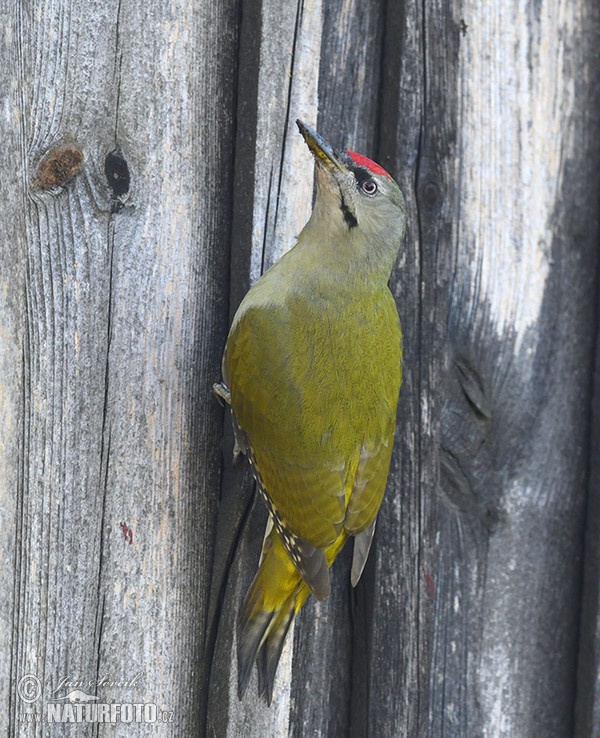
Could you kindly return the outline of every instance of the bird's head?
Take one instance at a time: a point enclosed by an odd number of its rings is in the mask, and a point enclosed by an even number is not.
[[[298,127],[314,157],[316,164],[315,170],[317,186],[317,194],[314,208],[308,228],[321,234],[320,240],[331,244],[340,251],[339,258],[343,260],[347,257],[358,266],[363,268],[372,267],[377,271],[386,272],[388,277],[403,239],[406,225],[406,205],[401,190],[385,169],[365,156],[351,151],[336,151],[313,129],[297,120]]]

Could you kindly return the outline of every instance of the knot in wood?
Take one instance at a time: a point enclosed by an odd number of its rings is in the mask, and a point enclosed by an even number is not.
[[[108,153],[105,159],[105,174],[108,184],[112,191],[113,198],[117,199],[122,197],[128,193],[130,182],[130,175],[127,162],[123,156],[117,151],[113,151]]]
[[[42,189],[47,190],[64,185],[69,180],[76,175],[80,168],[83,161],[83,153],[79,148],[71,144],[50,149],[42,159],[39,165],[35,184]]]
[[[421,208],[426,212],[435,214],[441,209],[443,198],[442,190],[437,181],[428,178],[421,186],[419,191]]]

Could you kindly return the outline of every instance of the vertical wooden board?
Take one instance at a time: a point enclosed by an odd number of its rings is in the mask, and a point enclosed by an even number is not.
[[[114,125],[114,144],[127,161],[131,172],[131,199],[111,218],[111,313],[106,395],[104,541],[102,582],[103,631],[99,669],[104,672],[122,669],[125,653],[128,673],[143,673],[133,688],[122,690],[124,698],[153,703],[173,719],[159,728],[160,735],[180,735],[202,730],[202,703],[207,686],[207,664],[203,650],[206,626],[219,476],[218,438],[221,434],[222,412],[210,393],[213,381],[217,380],[227,320],[227,272],[233,160],[233,106],[237,11],[235,3],[215,5],[202,2],[189,4],[127,3],[121,6],[116,54],[119,96]],[[133,531],[133,543],[122,532],[122,522]],[[123,734],[129,734],[132,726],[122,726]]]
[[[319,602],[312,596],[298,617],[294,634],[294,654],[292,686],[292,697],[294,708],[290,723],[290,735],[298,738],[310,730],[314,736],[349,735],[351,719],[351,697],[354,641],[355,635],[352,626],[352,600],[349,588],[352,545],[347,545],[337,559],[330,573],[331,593],[325,602]]]
[[[437,593],[434,735],[572,735],[586,470],[587,425],[595,303],[596,230],[584,225],[596,222],[598,190],[593,173],[597,168],[597,124],[590,131],[589,85],[594,73],[586,56],[592,12],[588,5],[555,1],[534,6],[517,2],[485,10],[476,3],[462,4],[463,30],[459,58],[460,104],[455,178],[461,183],[455,224],[449,323],[449,378],[443,418],[444,513],[440,517],[439,577],[444,587]]]
[[[577,694],[574,737],[579,738],[596,737],[600,735],[600,685],[598,677],[600,670],[600,335],[597,334],[596,343],[590,457],[590,473],[588,489],[588,500],[586,512],[586,531],[584,561],[584,570],[577,684]],[[600,299],[597,308],[597,316],[600,315]],[[598,282],[596,290],[598,295]]]
[[[311,167],[301,165],[306,159],[306,145],[296,126],[296,118],[310,122],[316,114],[318,77],[321,36],[321,2],[303,2],[273,3],[265,0],[262,4],[262,39],[260,52],[257,109],[257,141],[255,161],[254,212],[252,238],[252,261],[250,275],[252,282],[293,246],[301,229],[310,217],[313,182]],[[282,25],[286,32],[282,35]]]
[[[324,5],[323,34],[319,83],[319,132],[337,148],[355,150],[373,156],[377,154],[381,83],[381,55],[384,32],[385,2],[381,0],[369,3],[362,3],[357,0],[335,0]]]
[[[574,735],[578,738],[596,737],[600,735],[600,618],[600,331],[600,256],[596,272],[596,338],[594,375],[592,397],[589,461],[588,496],[586,511],[586,531],[584,555],[584,573],[581,600],[581,613],[577,683],[577,693]],[[600,89],[593,82],[600,75],[600,12],[586,8],[584,46],[581,53],[586,59],[583,80],[586,87],[585,130],[583,136],[589,159],[589,179],[584,175],[581,180],[583,186],[594,182],[593,190],[585,195],[591,199],[589,220],[583,221],[581,230],[592,243],[600,243],[600,227],[598,211],[597,177],[596,173],[600,156]]]
[[[232,163],[233,71],[237,13],[233,3],[216,9],[201,3],[165,6],[124,3],[97,5],[48,2],[16,7],[13,37],[19,83],[12,102],[23,136],[17,172],[25,172],[27,193],[20,182],[26,218],[20,237],[26,277],[14,289],[24,315],[22,339],[12,321],[24,372],[23,393],[18,392],[18,377],[11,386],[23,415],[16,521],[12,528],[15,590],[11,628],[10,712],[7,734],[45,734],[46,708],[54,697],[63,697],[73,684],[109,703],[150,702],[159,708],[157,735],[180,735],[197,729],[203,673],[202,649],[211,558],[221,416],[210,396],[210,384],[216,379],[226,327],[226,274]],[[52,186],[35,172],[45,152],[64,143],[81,149],[84,163],[71,181]],[[112,196],[104,164],[110,151],[127,159],[132,183],[124,208]],[[126,724],[111,726],[82,723],[79,735],[146,733],[147,726]],[[15,688],[26,673],[40,680],[41,698],[24,706]],[[20,720],[26,709],[40,714],[35,727]],[[52,725],[52,735],[62,734],[62,725]],[[10,268],[19,276],[17,258]]]
[[[310,155],[294,123],[297,117],[313,124],[316,116],[318,65],[321,30],[321,4],[317,2],[264,2],[250,6],[242,12],[241,64],[258,64],[258,73],[238,90],[238,108],[245,111],[237,132],[232,255],[231,314],[237,307],[247,286],[291,247],[310,214],[313,181]],[[236,618],[245,593],[257,569],[266,518],[260,501],[249,511],[251,488],[231,466],[231,458],[226,455],[218,523],[219,534],[228,541],[224,546],[220,540],[215,570],[219,580],[224,561],[229,568],[226,581],[218,593],[213,589],[214,615],[219,623],[213,626],[216,639],[211,676],[207,722],[207,734],[260,736],[286,734],[290,717],[290,686],[293,634],[289,634],[276,677],[273,702],[270,708],[256,697],[256,677],[252,676],[244,699],[240,702],[237,696],[237,658],[234,634]],[[255,127],[249,132],[244,125],[250,120]],[[224,451],[228,455],[229,445],[225,444]]]
[[[443,7],[386,4],[380,132],[380,162],[396,175],[407,201],[408,225],[406,240],[391,282],[400,310],[404,336],[404,375],[399,407],[395,449],[388,487],[379,516],[374,563],[376,575],[373,592],[367,735],[426,735],[429,723],[429,690],[434,590],[437,582],[433,564],[439,451],[438,400],[442,367],[447,263],[444,246],[452,214],[447,203],[453,127],[445,121],[447,100],[441,90],[456,43],[454,25]],[[437,37],[447,44],[447,56],[434,72]]]
[[[20,208],[24,215],[18,240],[25,268],[24,281],[13,286],[24,321],[20,348],[25,382],[19,399],[23,428],[19,451],[20,480],[15,488],[17,515],[9,530],[16,546],[12,610],[10,660],[11,708],[8,733],[15,735],[43,735],[47,701],[66,692],[56,692],[61,679],[83,675],[92,679],[97,672],[98,611],[97,602],[102,505],[98,490],[102,419],[108,300],[105,239],[107,216],[96,205],[95,194],[88,185],[89,166],[84,149],[82,165],[72,180],[61,187],[59,175],[55,186],[50,171],[38,168],[42,157],[58,147],[52,156],[61,161],[60,147],[67,142],[75,151],[90,128],[79,101],[85,100],[98,118],[106,112],[106,103],[97,92],[99,78],[105,72],[106,46],[115,43],[111,33],[101,33],[103,18],[90,7],[41,2],[34,7],[16,4],[13,43],[18,90],[15,106],[22,135],[19,164]],[[86,63],[92,49],[88,36],[75,43],[72,26],[87,28],[97,42],[98,64]],[[25,677],[40,688],[36,700],[25,702],[19,687]]]
[[[24,387],[24,337],[25,325],[23,313],[25,278],[26,249],[23,205],[25,200],[25,174],[22,168],[23,131],[20,104],[20,78],[14,71],[19,68],[17,13],[6,13],[4,19],[4,37],[6,41],[0,53],[0,86],[5,96],[1,125],[3,137],[3,154],[0,160],[0,177],[3,184],[0,205],[0,220],[3,236],[0,242],[0,513],[0,590],[0,688],[0,734],[7,735],[14,721],[11,706],[16,700],[16,677],[10,656],[13,651],[13,641],[15,630],[15,603],[19,595],[19,582],[14,569],[20,553],[16,530],[19,511],[18,491],[20,487],[23,428],[22,406]],[[24,682],[22,688],[27,698],[30,694],[29,689],[37,690],[36,682]]]

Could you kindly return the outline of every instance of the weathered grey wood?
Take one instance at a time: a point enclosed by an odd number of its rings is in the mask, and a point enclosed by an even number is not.
[[[600,611],[600,331],[600,269],[596,268],[595,284],[596,300],[596,340],[591,422],[590,445],[582,448],[582,456],[589,455],[588,469],[589,473],[584,556],[584,572],[581,596],[581,614],[575,724],[575,738],[597,738],[600,734]],[[592,214],[583,231],[598,246],[600,235],[597,206],[598,201],[596,164],[600,158],[598,131],[600,127],[600,92],[597,85],[589,85],[585,121],[587,145],[590,160],[588,174],[582,173],[580,197],[590,200],[589,207]],[[586,48],[581,52],[586,58],[586,67],[591,70],[600,68],[600,50],[596,40],[600,37],[600,14],[596,12],[587,17]],[[595,183],[590,193],[586,192],[589,181]]]
[[[5,7],[0,87],[6,94],[1,132],[0,437],[0,735],[71,735],[73,729],[24,722],[27,713],[44,713],[62,678],[82,681],[105,702],[152,702],[174,718],[151,729],[162,736],[571,736],[600,736],[598,688],[598,412],[589,449],[592,367],[597,328],[600,119],[598,93],[600,10],[584,0],[461,4],[294,0],[228,3],[84,3],[46,0]],[[313,124],[333,143],[374,157],[396,176],[407,198],[410,230],[391,283],[403,320],[406,359],[395,454],[372,554],[358,589],[349,585],[350,545],[334,565],[330,600],[307,603],[285,648],[271,708],[258,701],[254,681],[241,703],[237,696],[235,619],[258,560],[266,515],[244,466],[232,466],[230,423],[209,390],[217,379],[228,321],[251,282],[290,246],[310,212],[313,165],[293,122],[298,116]],[[148,735],[147,725],[98,726],[82,724],[78,735]],[[41,699],[28,704],[19,697],[19,680],[28,673],[40,680]],[[588,486],[588,535],[583,582],[583,540]],[[92,686],[102,678],[130,686]]]
[[[431,622],[432,606],[426,561],[432,559],[431,506],[423,505],[426,510],[416,524],[419,531],[429,531],[429,552],[419,561],[404,541],[408,533],[397,530],[397,515],[383,522],[381,558],[401,570],[380,580],[379,608],[373,613],[374,582],[373,563],[355,597],[351,596],[348,572],[349,549],[336,564],[333,574],[333,593],[326,603],[309,603],[300,617],[296,633],[292,679],[292,710],[287,717],[287,686],[279,673],[275,699],[277,712],[256,706],[254,694],[248,694],[240,711],[232,702],[235,689],[229,689],[229,711],[241,716],[224,728],[222,689],[211,694],[212,714],[209,707],[209,730],[233,732],[255,730],[257,735],[283,729],[281,719],[293,735],[304,735],[308,725],[320,735],[362,735],[366,730],[408,734],[416,728],[423,733],[427,726],[428,648],[427,621]],[[345,26],[335,29],[338,18],[355,18],[359,6],[346,2],[338,8],[330,3],[325,12],[323,38],[329,42],[322,52],[320,91],[329,102],[318,122],[320,128],[337,146],[347,146],[376,156],[375,143],[378,125],[380,63],[368,51],[381,45],[386,18],[383,6],[379,15],[364,12],[350,33]],[[298,185],[291,176],[283,185],[291,190],[280,192],[277,174],[261,174],[258,153],[269,139],[268,125],[261,124],[262,94],[278,100],[282,75],[271,68],[282,57],[281,34],[270,33],[264,4],[260,51],[255,48],[257,29],[253,28],[251,52],[267,60],[269,87],[265,90],[257,79],[257,144],[237,148],[243,162],[254,162],[257,193],[266,192],[255,199],[259,220],[269,220],[275,193],[298,200]],[[388,129],[386,158],[389,168],[404,177],[405,189],[416,215],[412,185],[415,177],[421,121],[418,112],[422,101],[418,95],[407,117],[413,126],[400,155],[392,132],[401,98],[398,90],[387,104],[384,129]],[[435,286],[423,297],[419,272],[411,269],[402,292],[408,314],[414,314],[424,298],[434,307]],[[406,467],[400,487],[415,488],[413,464],[419,466],[420,453],[431,454],[433,416],[425,421],[430,444],[417,449],[405,441]],[[263,263],[265,248],[280,248],[281,239],[273,229],[252,230],[254,256],[250,263]],[[254,562],[236,598],[225,595],[223,631],[232,626],[231,607],[236,609],[254,570]],[[387,48],[395,67],[394,82],[400,87],[400,58],[397,53],[396,25],[392,25]],[[255,529],[264,525],[264,516],[259,515],[257,524],[250,522],[253,545],[241,542],[239,557],[251,549],[255,563],[260,536]],[[218,675],[235,660],[229,635],[222,650],[217,647]],[[438,467],[430,461],[420,476],[432,500]],[[437,338],[430,351],[432,375],[439,373],[440,342]],[[406,20],[403,32],[409,40],[422,23],[417,17]],[[413,394],[407,416],[418,418],[421,401],[418,392]],[[421,76],[422,46],[417,43],[410,61]],[[248,238],[248,223],[256,221],[235,211],[246,230],[239,228],[239,238]],[[408,150],[412,158],[412,169],[396,165]],[[411,250],[417,255],[421,247],[413,224]],[[408,328],[409,346],[418,344],[419,326],[412,331]],[[415,525],[414,514],[402,517],[406,532]],[[366,651],[373,641],[378,647],[375,663]],[[399,621],[406,623],[406,638],[398,639]],[[414,538],[416,549],[426,550],[420,533]],[[427,595],[417,601],[414,596],[415,583]],[[223,507],[221,514],[231,520],[233,505]],[[347,66],[345,60],[360,58],[363,66]],[[356,75],[373,83],[356,88]],[[433,389],[429,381],[422,391],[430,396]],[[234,582],[240,575],[237,565],[232,572]],[[308,167],[300,163],[300,173],[305,177]],[[421,702],[414,700],[414,692],[422,692]],[[419,257],[402,261],[418,265]],[[398,696],[398,685],[403,684],[404,695]],[[393,504],[398,509],[398,487]],[[390,596],[399,604],[390,608]],[[339,141],[340,126],[345,134]],[[273,260],[266,252],[267,265]]]
[[[589,494],[586,515],[586,532],[584,556],[584,573],[582,593],[582,607],[580,633],[575,724],[574,734],[576,738],[600,737],[600,686],[598,676],[600,672],[600,336],[596,336],[595,368],[592,417],[592,429],[590,443],[590,465]],[[598,290],[598,278],[595,289]]]
[[[366,581],[357,594],[357,606],[352,627],[346,617],[344,562],[338,561],[333,599],[326,603],[309,605],[298,621],[292,684],[294,711],[290,718],[291,733],[300,735],[307,725],[321,734],[368,730],[373,734],[450,734],[461,735],[492,731],[495,703],[489,704],[485,715],[478,709],[483,694],[505,685],[506,665],[490,656],[489,683],[483,684],[480,670],[484,651],[502,646],[508,634],[495,620],[485,597],[496,597],[496,583],[486,576],[492,520],[487,520],[485,503],[479,503],[484,519],[473,545],[467,539],[462,520],[454,538],[448,530],[448,519],[458,502],[469,509],[469,500],[445,490],[444,500],[453,510],[442,517],[437,565],[433,565],[431,544],[434,538],[437,430],[442,392],[439,383],[447,257],[455,250],[451,316],[468,320],[456,303],[466,300],[471,276],[455,266],[497,250],[501,255],[506,244],[498,221],[486,241],[461,242],[465,203],[463,153],[476,142],[483,170],[507,163],[505,149],[489,164],[487,148],[502,132],[493,120],[481,128],[476,117],[480,108],[465,112],[464,91],[474,74],[471,58],[458,64],[469,38],[469,18],[449,16],[445,8],[430,5],[424,18],[415,6],[399,15],[390,10],[384,21],[388,40],[379,110],[380,142],[371,152],[398,175],[410,203],[413,227],[397,277],[402,285],[397,292],[417,327],[406,321],[407,357],[416,356],[417,366],[411,368],[409,359],[400,416],[409,428],[418,428],[419,445],[399,434],[399,454],[382,514],[386,531],[379,525],[375,583]],[[318,125],[331,139],[341,118],[358,139],[352,124],[362,113],[360,100],[373,100],[368,85],[358,92],[347,81],[354,75],[337,63],[356,31],[335,42],[335,21],[325,28],[319,97],[328,101]],[[573,708],[573,694],[563,689],[574,670],[577,605],[572,593],[568,612],[555,610],[555,621],[532,630],[532,640],[549,638],[562,618],[566,626],[567,651],[555,669],[555,680],[538,691],[550,727],[560,729],[562,717]],[[490,412],[487,397],[470,357],[456,356],[454,336],[447,355],[461,392],[484,419]],[[581,544],[582,468],[575,457],[563,478],[572,477],[572,526],[564,533],[562,553],[570,560],[571,578],[576,582],[577,551]],[[556,19],[559,57],[574,51],[579,25],[560,25],[566,7],[557,5],[543,13],[544,33],[534,23],[518,25],[523,43],[534,47]],[[506,89],[529,70],[527,59],[500,33],[479,38],[478,58],[489,59],[485,52],[497,44],[495,56],[513,65],[504,73]],[[454,453],[450,440],[461,417],[456,391],[450,385],[445,421],[444,467],[447,481],[456,479],[474,451],[467,449],[467,460]],[[437,596],[437,640],[432,704],[428,704],[431,592]],[[510,675],[508,689],[521,696],[506,708],[510,730],[516,731],[526,693],[520,672]],[[372,15],[362,27],[350,4],[330,5],[331,18],[350,18],[360,26],[366,40],[373,40],[366,28],[378,29]],[[527,165],[535,148],[546,146],[548,132],[540,124],[534,144],[523,134],[528,148],[522,161]],[[565,351],[583,366],[589,354],[590,325],[587,344],[579,338],[577,352],[565,341]],[[492,173],[486,179],[491,191],[513,191],[508,166],[497,184]],[[536,105],[553,105],[540,80],[530,90]],[[516,241],[529,235],[530,225],[522,218],[509,223]],[[528,99],[526,91],[499,122],[511,124]],[[556,201],[531,188],[530,201],[551,211]],[[590,316],[590,283],[582,282],[580,314]],[[523,735],[540,719],[530,698]],[[476,546],[475,569],[462,565],[467,546]],[[474,83],[483,90],[497,66],[491,65]],[[585,402],[585,369],[572,401]],[[487,605],[493,633],[484,633],[481,613]],[[496,453],[508,465],[515,448],[510,444]],[[544,609],[549,595],[544,589],[530,606]],[[472,484],[486,485],[490,478],[477,467]],[[454,143],[461,124],[470,130],[455,151]],[[521,299],[510,280],[503,279],[512,301]],[[561,72],[561,90],[568,90],[568,60]],[[498,15],[489,19],[490,28],[507,30]],[[353,698],[347,712],[339,712],[349,688]],[[580,273],[589,273],[593,262],[588,251]],[[356,672],[367,665],[370,690]],[[320,647],[318,642],[326,633],[331,622],[334,636]],[[372,652],[362,660],[360,636]],[[550,518],[545,520],[544,537],[552,537]],[[584,92],[576,106],[586,116]],[[350,58],[362,58],[358,41]],[[397,132],[390,133],[389,120],[398,120]],[[377,79],[377,72],[371,67],[364,78]],[[479,202],[469,202],[469,211],[479,212]],[[554,699],[553,689],[563,690],[563,698]],[[544,575],[561,579],[556,568]],[[538,464],[547,465],[542,446]],[[531,516],[523,522],[526,531],[531,530]],[[538,659],[536,669],[543,672],[546,663]],[[507,262],[518,265],[518,258],[509,255]],[[581,140],[579,128],[570,140]],[[492,203],[485,212],[494,219]],[[583,219],[592,217],[583,205]],[[461,603],[470,596],[470,610]],[[474,425],[468,413],[463,422]],[[494,345],[494,361],[501,354]],[[474,163],[468,173],[479,173]],[[553,130],[563,129],[563,119]]]
[[[399,14],[393,1],[387,5],[381,128],[380,159],[397,173],[409,207],[409,227],[405,248],[393,276],[396,296],[402,312],[405,341],[405,380],[400,404],[396,451],[382,510],[376,553],[377,579],[373,606],[373,636],[368,735],[427,736],[432,708],[430,695],[433,606],[439,575],[434,565],[440,444],[439,434],[448,279],[448,247],[451,225],[456,215],[447,192],[452,175],[455,107],[453,88],[458,29],[446,3],[410,4]]]
[[[599,68],[591,49],[598,44],[598,10],[587,2],[557,2],[525,6],[517,2],[485,7],[472,1],[461,8],[464,22],[458,59],[459,119],[452,195],[457,216],[452,238],[452,277],[448,329],[449,368],[446,405],[442,416],[444,483],[438,556],[432,736],[573,736],[592,363],[596,304],[598,170],[598,117],[592,85]]]
[[[22,506],[17,492],[21,476],[21,451],[24,424],[22,401],[25,383],[23,353],[23,338],[25,329],[24,292],[26,261],[25,216],[22,205],[25,174],[22,164],[22,135],[16,119],[11,124],[2,126],[5,150],[0,165],[2,172],[2,196],[0,202],[3,237],[0,241],[0,313],[1,317],[0,360],[0,618],[0,734],[8,735],[11,722],[10,709],[14,685],[11,681],[10,655],[13,651],[13,614],[15,598],[19,596],[19,582],[15,574],[16,567],[22,559],[15,534],[17,515]],[[19,47],[14,43],[7,51],[4,64],[0,64],[0,87],[12,104],[12,117],[18,108],[21,81],[14,73],[19,57]],[[4,20],[4,30],[8,37],[18,37],[18,20],[14,13]]]
[[[210,394],[226,329],[226,276],[231,202],[233,89],[237,12],[234,3],[220,4],[218,10],[204,3],[73,3],[48,0],[30,5],[15,3],[2,19],[7,28],[0,67],[11,82],[2,139],[10,142],[10,157],[2,157],[2,228],[9,236],[3,254],[3,389],[5,413],[2,488],[2,662],[0,732],[4,735],[60,735],[64,729],[44,723],[47,701],[67,693],[60,680],[82,681],[82,689],[108,703],[151,702],[173,719],[155,728],[159,735],[191,735],[198,731],[204,637],[219,469],[217,446],[222,417]],[[83,166],[70,182],[44,191],[34,182],[38,160],[53,146],[70,139],[83,151]],[[117,149],[127,162],[132,180],[127,203],[122,208],[112,199],[105,172],[105,156]],[[77,735],[147,735],[148,726],[121,724],[106,727],[82,723]],[[29,706],[18,698],[17,684],[28,673],[40,679],[42,698]],[[20,722],[26,710],[36,710],[44,720],[34,727]],[[94,686],[98,679],[133,683],[129,686]]]

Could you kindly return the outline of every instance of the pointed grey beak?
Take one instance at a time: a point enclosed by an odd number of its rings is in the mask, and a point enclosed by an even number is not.
[[[330,171],[336,169],[344,173],[348,171],[347,167],[343,164],[337,152],[313,129],[297,118],[296,122],[300,132],[318,164],[325,166]]]

